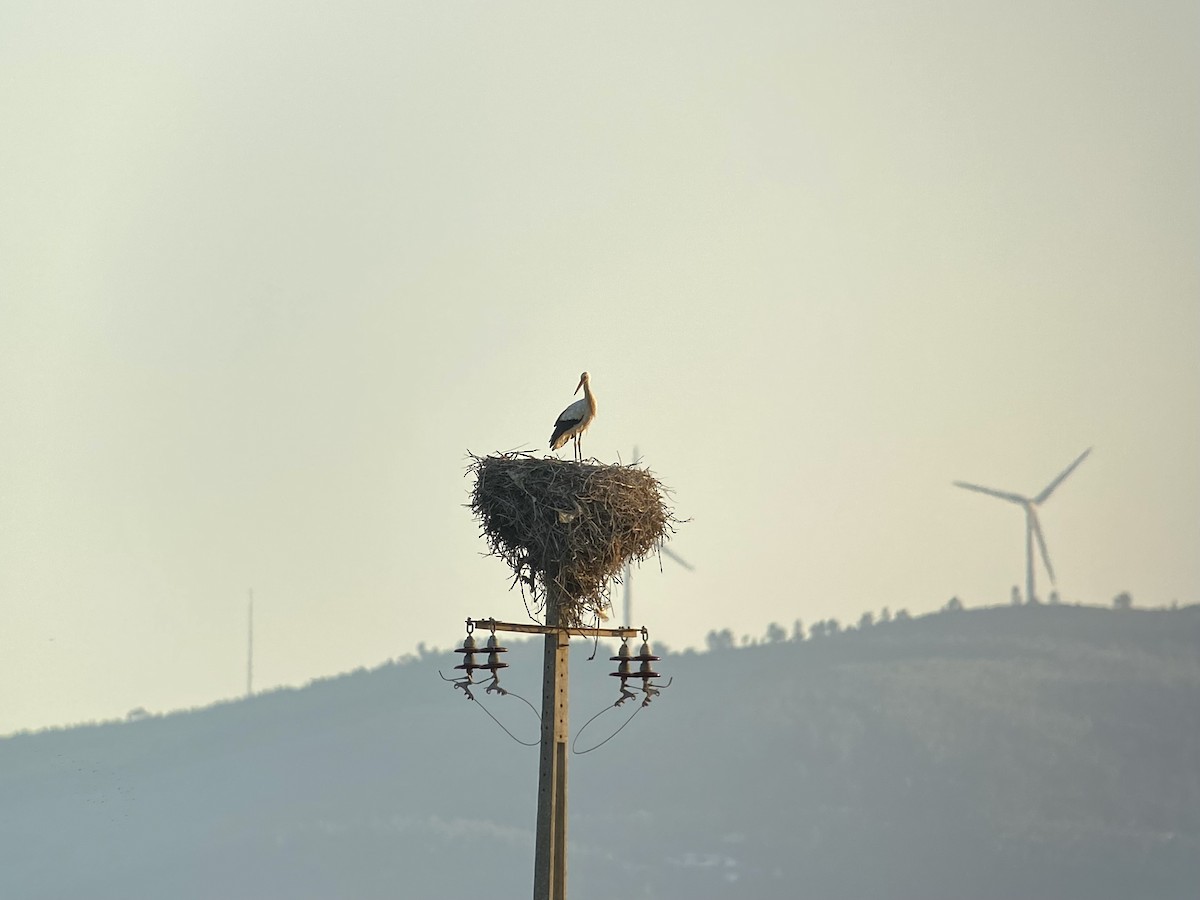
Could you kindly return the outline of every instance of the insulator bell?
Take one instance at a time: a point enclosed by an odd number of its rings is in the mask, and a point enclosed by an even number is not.
[[[454,652],[464,654],[463,663],[454,667],[457,670],[463,670],[469,673],[478,668],[483,668],[484,666],[475,662],[475,656],[477,649],[476,641],[472,635],[468,634],[461,648],[457,648]]]
[[[648,641],[644,641],[639,654],[634,659],[640,662],[639,669],[637,673],[637,677],[647,680],[651,678],[659,677],[659,673],[655,672],[652,667],[652,662],[659,660],[661,657],[652,654]]]
[[[657,661],[662,657],[652,654],[648,641],[642,644],[640,652],[637,656],[633,657],[633,659],[644,662],[651,661]]]
[[[618,655],[610,658],[610,661],[615,661],[619,662],[618,671],[610,673],[610,676],[625,679],[632,676],[632,663],[631,650],[627,642],[623,641],[618,650]]]
[[[494,674],[498,669],[508,667],[508,664],[500,661],[499,654],[507,652],[507,648],[500,646],[494,633],[488,637],[486,647],[488,655],[486,664],[479,667],[485,668]]]
[[[490,653],[498,653],[507,652],[507,647],[500,646],[494,633],[489,636],[486,646],[487,651]]]

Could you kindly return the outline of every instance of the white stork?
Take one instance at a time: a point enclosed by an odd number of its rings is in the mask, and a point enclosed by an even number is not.
[[[575,394],[582,388],[585,397],[572,403],[558,416],[550,440],[550,448],[555,451],[566,445],[567,441],[574,441],[575,459],[582,462],[582,454],[580,442],[581,435],[590,425],[596,416],[597,406],[595,398],[590,388],[589,374],[585,371],[581,375]]]

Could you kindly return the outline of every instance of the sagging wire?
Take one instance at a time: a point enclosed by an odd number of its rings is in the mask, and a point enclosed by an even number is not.
[[[472,690],[472,686],[482,684],[474,680],[474,671],[484,670],[491,674],[485,689],[486,694],[512,695],[527,705],[541,724],[542,716],[527,699],[500,686],[498,673],[509,665],[500,660],[500,654],[507,652],[507,648],[500,646],[495,638],[496,624],[494,619],[481,623],[488,627],[491,633],[484,648],[479,648],[474,637],[477,622],[467,619],[467,634],[462,647],[453,652],[463,654],[463,662],[454,669],[463,672],[462,677],[448,678],[439,670],[439,677],[451,683],[455,689],[462,690],[465,697],[474,702],[514,741],[524,746],[536,746],[540,741],[528,742],[521,740],[479,701]],[[474,660],[479,653],[487,653],[487,663],[478,663]]]
[[[467,619],[467,635],[462,646],[454,651],[463,654],[463,663],[454,667],[464,673],[462,677],[448,678],[438,669],[439,677],[461,690],[466,698],[478,704],[493,722],[515,742],[526,747],[539,746],[545,737],[546,711],[539,713],[530,701],[501,687],[499,683],[499,671],[509,665],[499,660],[499,655],[508,651],[496,641],[497,622],[493,619],[477,622]],[[604,708],[587,720],[571,741],[571,752],[576,755],[584,755],[602,747],[618,735],[640,711],[674,681],[669,678],[665,684],[657,684],[650,679],[660,677],[651,664],[661,658],[651,653],[648,630],[643,626],[640,630],[643,641],[640,653],[634,656],[628,643],[629,635],[623,633],[618,655],[610,658],[620,663],[618,671],[610,674],[620,679],[620,696],[612,705]],[[491,676],[485,687],[485,694],[511,695],[524,702],[538,721],[542,731],[541,739],[527,742],[520,739],[475,696],[472,687],[484,683],[475,681],[473,672],[480,669],[487,670]],[[638,691],[645,696],[627,719],[608,736],[594,745],[583,750],[576,747],[586,729],[608,710],[621,706],[628,700],[636,700]],[[485,648],[479,648],[473,635],[477,624],[482,624],[492,632]],[[488,657],[487,663],[475,663],[475,656],[485,652]],[[595,642],[591,659],[597,655],[599,634],[594,633]],[[632,668],[634,661],[641,664],[635,673]]]
[[[611,734],[606,738],[593,746],[581,751],[575,748],[580,738],[589,725],[605,713],[623,704],[625,697],[615,703],[604,708],[585,722],[577,733],[571,744],[571,752],[576,755],[583,755],[603,746],[617,736],[632,720],[641,710],[645,704],[638,705],[629,717]]]
[[[471,686],[481,684],[481,682],[475,682],[468,676],[461,678],[446,678],[439,669],[438,674],[445,681],[452,683],[455,689],[462,690],[466,699],[472,701],[513,740],[522,746],[531,747],[540,745],[540,739],[530,742],[523,741],[504,725],[485,705],[481,703],[471,690]],[[497,676],[493,675],[485,690],[486,694],[496,693],[502,696],[511,696],[525,703],[541,724],[541,717],[531,703],[524,697],[516,693],[500,687]]]
[[[597,749],[615,738],[632,720],[641,710],[650,704],[653,698],[659,696],[662,690],[670,686],[674,679],[669,679],[666,684],[658,685],[653,685],[646,683],[641,687],[631,691],[627,685],[626,680],[622,679],[620,687],[621,696],[611,705],[604,708],[587,720],[577,733],[572,741],[571,748],[573,755],[583,755]],[[641,691],[645,696],[641,703],[637,705],[632,714],[611,734],[606,738],[593,746],[581,751],[575,748],[584,731],[597,719],[606,712],[621,706],[628,700],[636,699],[635,691]]]
[[[489,709],[477,700],[475,700],[476,704],[511,738],[517,743],[526,747],[532,747],[539,746],[541,742],[540,739],[529,742],[524,741],[515,736],[512,732],[491,713]],[[510,695],[516,697],[524,702],[533,709],[531,704],[524,698],[518,695],[508,691],[503,691],[504,694]]]

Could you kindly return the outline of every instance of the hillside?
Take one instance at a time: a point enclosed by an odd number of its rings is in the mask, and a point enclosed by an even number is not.
[[[594,898],[812,897],[817,898],[1193,898],[1200,874],[1200,609],[1125,612],[1064,606],[947,612],[813,639],[666,656],[659,668],[675,682],[608,745],[571,759],[570,886],[576,896]],[[458,662],[446,652],[187,713],[0,739],[0,896],[8,898],[371,898],[458,896],[481,892],[499,900],[530,896],[537,749],[518,745],[437,676]],[[607,649],[590,663],[591,645],[580,640],[572,653],[573,730],[616,698]],[[540,646],[514,643],[505,684],[534,701],[538,691]],[[524,741],[536,738],[537,718],[514,698],[485,702]],[[580,750],[608,736],[628,713],[604,713],[580,738]]]

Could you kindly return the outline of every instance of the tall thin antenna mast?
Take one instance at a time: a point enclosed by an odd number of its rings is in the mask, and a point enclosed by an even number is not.
[[[253,695],[253,615],[254,593],[252,587],[249,591],[248,616],[247,674],[246,691],[246,696],[249,697]]]

